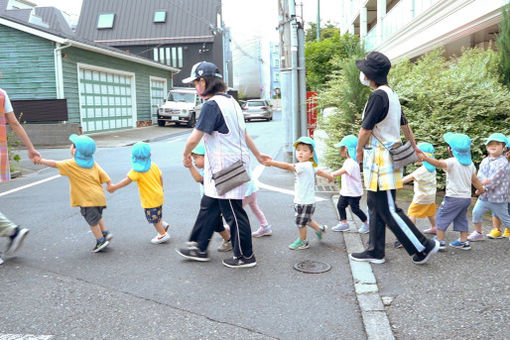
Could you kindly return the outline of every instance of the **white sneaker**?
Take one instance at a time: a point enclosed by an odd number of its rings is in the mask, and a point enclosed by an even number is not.
[[[160,244],[166,242],[170,239],[170,237],[168,233],[162,234],[164,235],[159,234],[151,240],[151,243],[156,244]]]
[[[358,233],[363,234],[365,234],[369,232],[369,225],[365,223],[363,223],[361,227],[358,229]]]
[[[0,264],[1,266],[4,262],[4,261],[0,256]]]

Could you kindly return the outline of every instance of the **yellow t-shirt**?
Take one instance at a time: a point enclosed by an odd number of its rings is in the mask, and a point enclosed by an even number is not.
[[[106,206],[106,200],[102,184],[110,181],[110,179],[106,172],[95,162],[91,169],[79,167],[73,158],[67,160],[55,162],[61,175],[69,177],[70,187],[71,206],[88,207],[99,207]]]
[[[133,181],[136,181],[138,184],[140,199],[142,207],[146,209],[151,208],[155,208],[163,205],[164,201],[164,196],[162,183],[161,179],[162,173],[157,165],[153,162],[151,162],[151,167],[148,171],[143,173],[132,170],[128,173],[127,177]]]

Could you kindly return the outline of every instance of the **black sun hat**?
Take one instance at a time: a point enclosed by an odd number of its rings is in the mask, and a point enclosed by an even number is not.
[[[391,63],[389,59],[383,54],[375,51],[368,54],[365,59],[357,60],[356,63],[357,68],[365,74],[369,79],[374,81],[379,84],[387,84],[387,76],[391,67]]]

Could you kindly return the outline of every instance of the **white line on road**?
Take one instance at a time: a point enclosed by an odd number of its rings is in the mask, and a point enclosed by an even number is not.
[[[186,138],[182,137],[180,138],[179,138],[167,141],[167,143],[172,143],[182,141]]]
[[[0,340],[47,340],[53,338],[53,336],[51,335],[42,335],[22,334],[4,334],[0,333]]]
[[[260,164],[255,167],[255,168],[252,173],[252,177],[256,185],[260,187],[261,188],[271,191],[277,192],[294,196],[294,190],[285,189],[273,186],[260,182],[258,179],[261,175],[265,168],[265,166]],[[326,199],[316,196],[315,198],[316,202],[325,201]]]
[[[31,187],[37,185],[53,180],[62,176],[58,175],[54,175],[56,176],[49,177],[32,183],[19,187],[10,190],[5,192],[0,193],[0,197],[8,195],[12,193],[26,189]]]

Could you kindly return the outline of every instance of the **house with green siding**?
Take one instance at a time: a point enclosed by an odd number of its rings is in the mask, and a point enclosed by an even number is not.
[[[78,123],[84,133],[132,128],[156,123],[156,109],[164,100],[168,91],[172,86],[173,75],[180,69],[142,57],[133,55],[115,48],[88,41],[80,38],[0,14],[0,85],[9,95],[12,100],[67,99],[67,123]]]

